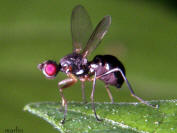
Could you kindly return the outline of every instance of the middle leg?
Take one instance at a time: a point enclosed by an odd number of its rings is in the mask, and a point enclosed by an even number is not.
[[[93,87],[91,95],[92,107],[92,108],[94,112],[95,118],[99,121],[101,121],[101,119],[99,119],[96,113],[94,101],[94,94],[95,90],[96,78],[96,73],[95,71],[93,82]]]
[[[82,94],[82,97],[83,103],[87,103],[85,93],[85,81],[81,81]]]

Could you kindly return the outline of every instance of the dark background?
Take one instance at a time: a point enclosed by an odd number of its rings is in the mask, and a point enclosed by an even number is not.
[[[55,80],[47,80],[42,73],[37,70],[37,64],[49,59],[58,60],[72,51],[70,28],[70,17],[73,7],[78,4],[82,4],[88,11],[92,20],[94,27],[101,20],[104,15],[112,15],[112,24],[102,43],[93,54],[88,58],[92,59],[97,54],[112,54],[119,58],[125,65],[127,73],[127,77],[131,83],[137,95],[146,100],[159,99],[177,99],[177,12],[175,2],[171,1],[155,1],[137,0],[133,1],[129,0],[88,0],[90,1],[78,0],[71,1],[63,0],[0,0],[0,89],[0,132],[4,132],[5,129],[17,127],[23,129],[24,133],[46,132],[57,133],[57,130],[54,130],[53,127],[44,121],[28,113],[23,111],[23,107],[27,104],[32,102],[47,101],[52,101],[59,102],[60,98],[57,87],[57,82],[67,77],[61,72]],[[131,102],[136,100],[130,96],[128,88],[124,85],[120,91],[113,87],[110,87],[116,102]],[[67,89],[63,92],[68,100],[81,101],[81,91],[80,82],[75,85]],[[97,81],[95,96],[97,101],[109,101],[109,99],[103,84],[104,83]],[[91,83],[87,83],[86,90],[88,101],[91,93]]]

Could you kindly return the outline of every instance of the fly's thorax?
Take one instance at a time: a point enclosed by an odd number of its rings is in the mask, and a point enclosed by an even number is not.
[[[70,72],[76,75],[77,76],[82,75],[84,74],[86,70],[85,71],[88,62],[86,58],[82,58],[84,57],[80,54],[76,53],[71,53],[73,54],[70,54],[64,57],[60,60],[61,67],[61,71],[66,73]]]

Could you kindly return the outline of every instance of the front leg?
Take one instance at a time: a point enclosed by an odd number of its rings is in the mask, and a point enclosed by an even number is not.
[[[72,74],[68,74],[68,76],[69,78],[59,82],[58,84],[59,90],[62,100],[62,105],[64,108],[64,117],[62,121],[61,122],[63,125],[64,123],[66,118],[67,110],[67,102],[65,98],[64,99],[63,90],[65,88],[67,88],[77,82],[77,78],[73,75]]]

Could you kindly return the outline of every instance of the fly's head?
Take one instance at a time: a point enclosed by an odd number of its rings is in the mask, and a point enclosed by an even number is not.
[[[40,64],[38,64],[38,69],[43,72],[43,73],[47,78],[51,79],[55,78],[58,73],[59,72],[61,68],[60,64],[58,65],[55,61],[49,60],[47,61],[46,61]]]

